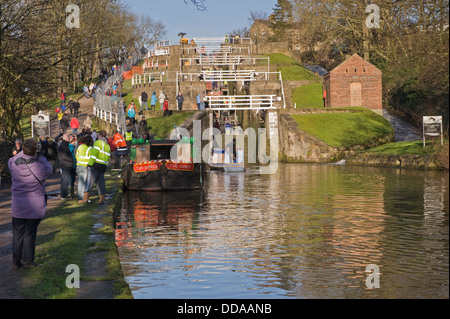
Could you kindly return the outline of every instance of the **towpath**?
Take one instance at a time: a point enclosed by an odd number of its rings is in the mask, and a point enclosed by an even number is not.
[[[22,299],[25,297],[20,294],[22,283],[22,276],[23,272],[12,269],[12,236],[11,205],[11,189],[9,185],[0,190],[0,299]],[[58,198],[60,187],[60,175],[55,174],[46,181],[46,189],[50,196],[48,202],[48,210],[56,209],[62,204]],[[81,106],[79,119],[81,126],[88,115],[92,117],[93,107],[94,102],[92,98],[87,99],[83,97],[79,101]],[[57,119],[53,118],[51,122],[52,130],[52,137],[56,137],[61,132]],[[67,133],[71,133],[68,129]]]

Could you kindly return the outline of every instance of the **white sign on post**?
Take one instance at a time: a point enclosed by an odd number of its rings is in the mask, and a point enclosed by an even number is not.
[[[31,123],[32,127],[32,137],[46,137],[51,135],[50,117],[49,114],[43,113],[42,111],[37,115],[32,117]]]
[[[424,117],[423,118],[423,138],[424,148],[426,145],[426,137],[441,137],[441,145],[443,145],[443,123],[442,116],[426,116]]]

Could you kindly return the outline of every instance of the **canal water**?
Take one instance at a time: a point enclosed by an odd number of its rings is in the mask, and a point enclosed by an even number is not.
[[[449,298],[449,173],[332,165],[280,164],[277,175],[260,175],[257,170],[241,173],[209,172],[206,192],[152,194],[128,192],[124,194],[122,213],[117,218],[116,239],[125,276],[136,299],[255,299],[416,298]],[[369,265],[378,267],[380,274],[375,272]]]

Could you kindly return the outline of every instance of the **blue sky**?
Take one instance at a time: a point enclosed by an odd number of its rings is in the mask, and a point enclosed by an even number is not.
[[[187,37],[208,37],[225,36],[226,33],[249,25],[247,19],[252,11],[261,11],[269,14],[273,12],[273,8],[277,1],[275,0],[205,0],[208,11],[202,12],[197,10],[190,0],[187,0],[188,4],[185,4],[183,0],[126,0],[132,10],[139,14],[145,14],[164,23],[168,31],[166,38],[174,41],[178,41],[177,33],[182,32],[187,33]]]

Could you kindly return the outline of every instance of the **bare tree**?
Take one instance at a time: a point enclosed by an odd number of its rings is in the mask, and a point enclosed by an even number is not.
[[[155,21],[154,19],[149,16],[145,15],[141,15],[137,20],[136,33],[137,31],[137,44],[138,48],[148,48],[156,42],[160,40],[167,35],[167,31],[166,27],[163,23],[159,21]]]
[[[366,11],[369,1],[361,0],[326,0],[319,2],[312,0],[291,0],[294,8],[292,27],[301,34],[300,38],[306,51],[307,57],[311,62],[321,64],[329,70],[340,63],[350,54],[357,53],[381,69],[384,75],[383,84],[385,102],[418,111],[431,101],[438,104],[448,103],[449,83],[449,0],[408,0],[398,1],[378,0],[380,24],[376,27],[370,27],[366,22],[369,15]]]
[[[249,25],[252,26],[256,20],[266,20],[269,18],[269,14],[266,12],[261,11],[257,11],[251,10],[248,19]]]
[[[81,13],[80,28],[68,28],[66,24],[66,3],[58,0],[2,0],[0,4],[0,137],[9,140],[16,136],[22,137],[21,119],[34,110],[34,105],[56,97],[62,90],[75,89],[79,83],[96,77],[102,69],[109,66],[122,56],[126,56],[138,49],[143,42],[152,42],[152,35],[155,39],[158,35],[155,30],[165,30],[160,23],[153,23],[151,28],[145,30],[150,33],[142,35],[133,15],[121,1],[109,0],[81,0],[77,2]]]
[[[234,37],[237,36],[239,36],[241,38],[246,38],[250,37],[250,32],[248,27],[241,27],[243,28],[239,28],[235,29],[228,33],[229,34]]]

